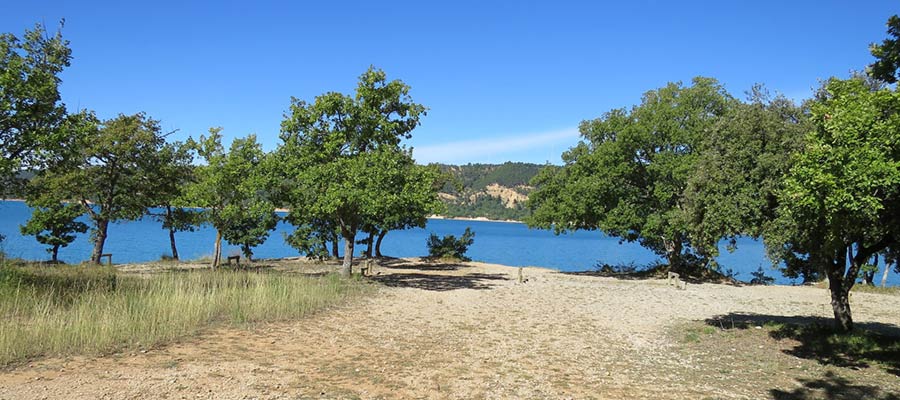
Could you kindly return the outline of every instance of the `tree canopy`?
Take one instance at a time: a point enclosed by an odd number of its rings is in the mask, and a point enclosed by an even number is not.
[[[221,242],[224,237],[228,242],[240,246],[246,257],[252,258],[252,248],[264,242],[277,223],[274,204],[268,195],[272,185],[270,171],[265,163],[266,156],[254,135],[233,140],[227,152],[221,141],[221,128],[210,128],[208,136],[201,136],[198,141],[192,143],[200,157],[206,164],[195,168],[195,180],[188,188],[185,196],[190,204],[203,208],[200,220],[211,225],[217,231],[212,264],[213,268],[218,267],[222,258]]]
[[[71,53],[68,41],[63,39],[60,29],[54,35],[49,35],[44,26],[38,23],[32,30],[26,30],[21,38],[9,33],[0,34],[0,103],[0,186],[7,188],[16,182],[17,174],[23,169],[38,169],[44,166],[43,158],[68,141],[60,128],[65,119],[66,111],[58,90],[60,82],[59,74],[70,65]]]
[[[293,98],[289,112],[282,123],[281,144],[276,152],[284,184],[280,193],[290,209],[289,221],[301,227],[292,239],[294,243],[309,243],[296,235],[301,233],[325,238],[332,237],[336,231],[345,242],[343,273],[350,274],[357,231],[368,227],[390,228],[385,222],[372,219],[380,213],[401,210],[395,205],[424,194],[404,191],[414,187],[397,180],[412,162],[410,151],[400,144],[403,139],[408,139],[426,111],[425,107],[412,101],[408,85],[398,80],[389,81],[383,71],[371,68],[360,76],[354,96],[331,92],[319,96],[311,103]],[[423,196],[436,199],[436,187]],[[405,211],[417,214],[422,213],[420,207]],[[393,215],[394,222],[400,223],[402,219]]]
[[[131,115],[120,115],[112,119],[100,122],[91,114],[85,114],[71,122],[70,130],[78,140],[68,156],[59,160],[50,168],[41,172],[35,180],[34,185],[47,196],[75,201],[79,203],[92,222],[92,236],[94,240],[94,249],[91,256],[91,262],[99,263],[107,235],[109,222],[121,220],[134,220],[140,218],[153,203],[153,184],[151,178],[159,163],[158,155],[165,142],[159,123],[142,113]]]
[[[764,238],[775,259],[802,259],[826,274],[832,294],[832,304],[837,324],[843,330],[853,329],[848,295],[862,267],[877,253],[896,245],[900,235],[900,93],[890,89],[873,90],[863,79],[833,80],[828,81],[820,95],[811,105],[811,118],[815,127],[806,135],[806,146],[796,156],[795,162],[784,178],[784,187],[780,192],[775,229],[771,229]]]
[[[558,233],[570,230],[599,230],[626,241],[638,241],[645,247],[667,258],[671,267],[677,269],[683,268],[695,258],[708,256],[708,250],[695,248],[690,233],[686,208],[685,190],[704,142],[703,138],[709,132],[719,116],[724,115],[732,99],[716,80],[708,78],[695,78],[689,87],[676,82],[644,94],[641,104],[630,109],[615,109],[594,120],[583,121],[579,127],[583,141],[563,154],[564,167],[543,169],[532,183],[540,188],[532,193],[528,202],[533,214],[527,221],[531,227],[552,228]]]

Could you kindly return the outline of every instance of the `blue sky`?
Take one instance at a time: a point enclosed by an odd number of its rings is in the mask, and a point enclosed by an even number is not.
[[[54,29],[59,18],[67,19],[63,32],[73,48],[73,65],[63,73],[62,97],[70,109],[89,108],[105,119],[120,113],[147,112],[180,138],[202,134],[211,126],[222,126],[227,139],[256,133],[268,151],[276,147],[279,126],[291,96],[309,100],[326,91],[352,92],[358,76],[371,64],[411,85],[413,98],[431,109],[409,142],[419,162],[560,162],[560,153],[578,141],[577,124],[609,110],[638,103],[642,93],[671,81],[688,81],[696,75],[716,77],[735,95],[740,95],[756,82],[796,99],[807,98],[820,79],[861,69],[872,61],[867,44],[885,39],[885,22],[890,15],[900,13],[900,3],[893,1],[827,1],[567,2],[483,1],[425,2],[258,1],[232,2],[88,2],[35,0],[7,2],[0,17],[0,31],[19,34],[39,21]]]

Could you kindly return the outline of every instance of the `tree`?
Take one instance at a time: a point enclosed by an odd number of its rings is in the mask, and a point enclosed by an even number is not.
[[[193,231],[198,224],[198,212],[188,207],[188,203],[185,199],[185,188],[191,184],[194,178],[192,164],[193,156],[189,145],[181,142],[165,143],[156,156],[157,165],[149,172],[153,175],[149,181],[154,185],[151,191],[154,206],[161,208],[161,211],[152,211],[148,210],[148,214],[158,220],[168,232],[172,256],[173,260],[180,260],[176,244],[175,233],[181,231]]]
[[[581,122],[579,129],[584,140],[563,154],[564,167],[560,168],[544,168],[532,182],[539,188],[530,195],[529,205],[533,215],[525,221],[532,227],[554,229],[556,233],[572,230],[601,230],[624,241],[638,241],[643,246],[668,259],[669,267],[677,270],[699,265],[698,255],[693,251],[685,207],[684,192],[707,133],[715,122],[727,109],[732,99],[713,78],[694,78],[692,86],[685,87],[679,83],[672,83],[660,89],[647,92],[638,106],[609,111],[600,118]]]
[[[85,113],[69,122],[69,130],[77,139],[69,156],[57,160],[51,168],[41,172],[34,183],[42,188],[48,197],[68,199],[79,203],[91,221],[94,246],[90,261],[99,264],[108,232],[109,223],[120,220],[134,220],[140,218],[153,203],[153,184],[150,180],[153,170],[158,164],[158,154],[165,142],[159,123],[142,113],[119,116],[101,123],[91,114]]]
[[[783,178],[792,164],[792,155],[802,149],[805,134],[810,128],[806,111],[781,95],[773,98],[758,84],[750,91],[748,102],[734,102],[711,128],[705,138],[703,148],[689,177],[684,195],[688,230],[693,246],[710,257],[718,255],[718,243],[723,238],[731,239],[729,249],[734,249],[737,236],[761,237],[775,218],[775,210],[778,205],[777,196],[783,184]],[[817,279],[817,273],[803,259],[791,259],[786,264],[785,275],[792,277],[802,276],[806,282]]]
[[[221,128],[210,128],[208,136],[201,136],[198,141],[191,143],[206,164],[196,168],[196,181],[187,188],[187,197],[192,205],[203,208],[201,220],[212,225],[216,232],[212,269],[220,265],[222,253],[222,238],[241,246],[246,256],[252,259],[252,247],[259,245],[264,241],[277,222],[274,203],[269,199],[271,181],[269,177],[269,168],[264,164],[265,154],[254,135],[232,141],[228,153],[221,142]]]
[[[67,141],[64,133],[59,129],[66,115],[65,105],[61,101],[58,87],[61,81],[58,76],[70,64],[71,54],[68,41],[64,40],[60,30],[50,37],[42,25],[38,24],[33,30],[26,30],[21,39],[10,33],[0,34],[0,111],[0,187],[8,188],[14,184],[18,184],[17,175],[22,169],[36,169],[43,166],[42,158]]]
[[[442,175],[436,166],[416,166],[410,154],[401,153],[393,153],[393,160],[385,160],[373,167],[381,173],[372,170],[368,172],[372,174],[369,190],[372,198],[365,211],[365,223],[362,229],[367,235],[365,241],[367,245],[366,252],[367,257],[382,257],[381,246],[386,235],[392,230],[401,230],[417,227],[424,228],[427,222],[427,216],[440,212],[443,205],[436,193],[443,184]]]
[[[887,33],[893,38],[884,39],[881,45],[870,44],[870,52],[878,60],[870,65],[868,69],[869,74],[876,79],[890,83],[896,83],[897,79],[896,75],[900,64],[900,17],[894,15],[889,18],[887,24]]]
[[[806,137],[806,145],[785,177],[784,188],[780,191],[776,225],[765,237],[770,252],[780,259],[802,258],[824,272],[828,280],[836,326],[841,331],[852,330],[853,324],[849,299],[849,293],[861,269],[875,254],[896,245],[900,232],[900,93],[887,89],[874,90],[861,79],[833,80],[827,82],[819,98],[811,104],[811,117],[815,126]]]
[[[289,220],[296,225],[304,226],[302,232],[313,232],[308,227],[330,229],[335,227],[343,239],[345,247],[341,274],[350,275],[357,232],[373,221],[367,219],[384,199],[375,197],[383,193],[376,177],[390,174],[389,169],[403,167],[399,160],[411,157],[409,152],[400,145],[401,139],[408,139],[426,108],[413,102],[408,94],[409,86],[398,80],[388,81],[383,71],[371,68],[360,76],[354,97],[332,92],[317,97],[312,104],[293,98],[290,110],[282,123],[281,144],[277,152],[283,182],[281,196],[290,209]],[[321,230],[318,235],[325,239],[331,232]],[[403,187],[393,187],[393,192],[399,192]],[[332,227],[320,221],[331,221]]]
[[[58,252],[61,247],[66,247],[76,239],[76,233],[84,233],[89,229],[86,224],[77,220],[84,212],[80,204],[53,202],[43,205],[29,204],[33,209],[32,215],[25,225],[19,227],[22,234],[34,236],[38,242],[50,246],[47,250],[51,255],[51,262],[58,263]]]

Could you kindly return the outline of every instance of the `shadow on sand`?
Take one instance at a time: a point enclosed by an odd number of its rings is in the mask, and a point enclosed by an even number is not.
[[[845,400],[870,399],[875,400],[900,400],[900,396],[894,393],[886,393],[880,387],[865,385],[854,385],[848,380],[829,371],[821,379],[800,379],[799,382],[802,386],[790,391],[775,389],[769,391],[772,398],[776,400],[810,400],[814,399]]]
[[[510,280],[505,274],[468,273],[461,275],[451,275],[439,274],[443,272],[463,270],[470,267],[463,264],[437,261],[431,262],[427,261],[412,263],[406,260],[384,258],[379,261],[379,267],[389,273],[372,276],[372,280],[389,287],[412,288],[435,291],[446,291],[462,289],[473,289],[480,290],[491,289],[496,282]]]
[[[760,326],[770,327],[769,337],[779,341],[788,340],[797,343],[791,348],[783,350],[785,354],[804,359],[814,360],[822,364],[857,370],[870,367],[875,363],[891,374],[900,376],[900,326],[876,322],[868,322],[856,323],[854,332],[847,334],[836,333],[833,329],[833,320],[828,318],[801,316],[782,316],[740,313],[731,313],[706,320],[706,324],[724,330],[738,329],[742,330]],[[835,380],[832,384],[840,384]]]

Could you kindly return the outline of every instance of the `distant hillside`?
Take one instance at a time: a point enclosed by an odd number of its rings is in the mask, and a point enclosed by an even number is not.
[[[534,188],[528,184],[543,166],[538,164],[515,162],[508,162],[503,164],[440,165],[440,169],[453,177],[443,188],[440,195],[447,206],[446,217],[481,217],[498,220],[521,220],[529,214],[525,206],[529,194]]]

